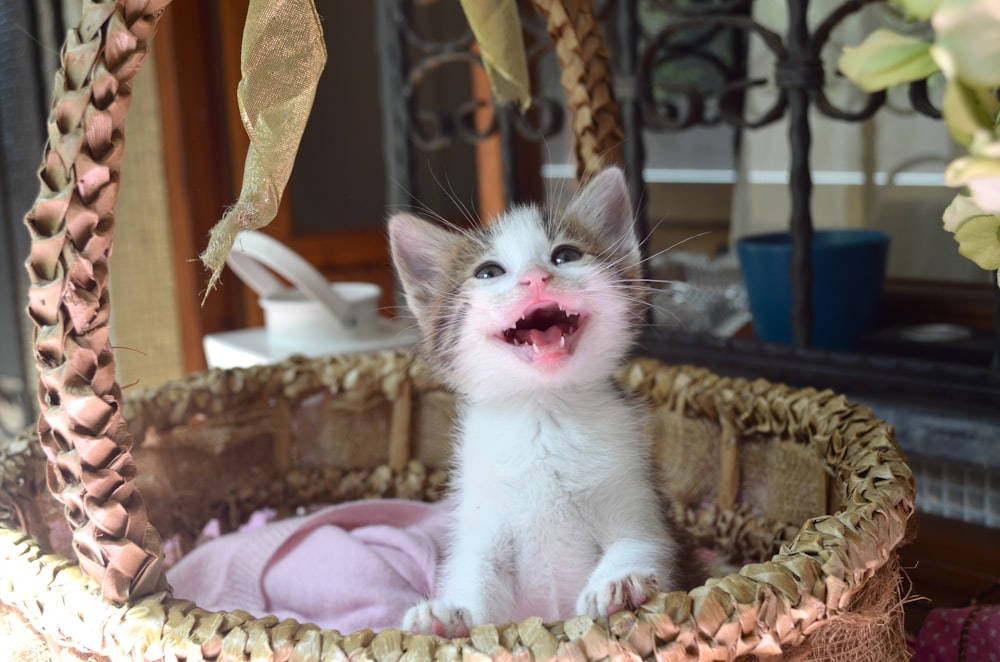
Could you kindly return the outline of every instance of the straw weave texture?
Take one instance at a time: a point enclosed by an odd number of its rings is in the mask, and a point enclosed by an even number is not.
[[[48,124],[49,138],[39,175],[41,192],[25,220],[33,241],[28,266],[30,282],[28,311],[35,325],[34,342],[41,410],[38,436],[48,458],[48,486],[62,500],[73,534],[74,551],[88,574],[100,581],[107,600],[121,604],[133,596],[165,589],[160,539],[148,520],[141,495],[135,488],[135,466],[130,453],[131,440],[120,414],[121,390],[115,378],[115,358],[110,339],[109,262],[113,240],[116,202],[124,144],[124,119],[130,104],[132,81],[146,57],[149,42],[165,0],[85,1],[79,26],[68,33],[56,82]]]
[[[709,466],[730,438],[737,442],[739,475],[762,483],[761,489],[732,491],[746,499],[728,507],[702,500],[708,483],[726,492],[719,469],[693,488],[662,483],[696,538],[728,560],[754,562],[687,593],[662,594],[640,609],[597,620],[584,617],[547,625],[537,621],[477,627],[470,638],[451,640],[392,632],[334,633],[308,625],[238,613],[214,614],[158,593],[120,609],[107,603],[70,558],[44,554],[41,539],[58,548],[61,514],[36,477],[38,452],[28,438],[2,459],[5,512],[0,538],[0,575],[14,579],[0,597],[48,637],[115,660],[161,655],[247,658],[255,653],[279,656],[292,650],[312,651],[305,659],[396,659],[457,659],[479,654],[547,659],[556,656],[601,659],[613,651],[663,659],[729,659],[790,653],[808,660],[813,638],[827,632],[824,646],[856,646],[863,636],[870,646],[901,642],[896,548],[905,538],[914,495],[911,477],[889,427],[835,393],[723,378],[701,369],[635,360],[619,376],[624,390],[648,403],[653,415],[687,429],[687,437],[651,439],[660,458],[680,442],[694,449],[693,463]],[[377,496],[428,499],[439,497],[445,477],[433,468],[447,453],[453,399],[420,362],[403,353],[310,360],[298,359],[271,366],[203,373],[132,395],[125,402],[140,476],[157,477],[141,483],[152,519],[165,537],[187,550],[208,518],[219,518],[223,530],[231,530],[264,505],[289,514],[301,505]],[[803,524],[786,520],[779,499],[754,497],[786,482],[779,458],[794,457],[791,467],[802,465],[804,450],[827,480],[810,482],[815,492],[834,494],[838,509],[830,515],[817,513]],[[778,463],[756,476],[754,451],[767,446]],[[331,438],[340,445],[339,465],[316,465]],[[401,418],[411,422],[400,436],[393,421]],[[890,660],[904,649],[890,646]]]
[[[614,97],[611,74],[610,55],[604,43],[599,22],[593,13],[590,0],[533,0],[534,7],[547,19],[547,30],[554,43],[561,71],[561,82],[570,111],[575,159],[578,179],[583,180],[611,165],[620,164],[623,135],[619,126],[618,105]]]

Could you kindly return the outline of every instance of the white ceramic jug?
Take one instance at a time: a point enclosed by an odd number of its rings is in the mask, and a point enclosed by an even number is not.
[[[248,329],[205,336],[204,346],[210,367],[231,367],[279,360],[291,355],[318,356],[340,353],[344,354],[412,347],[417,339],[416,330],[408,320],[395,320],[379,315],[377,307],[382,288],[372,283],[355,282],[331,283],[298,254],[277,240],[261,232],[249,231],[239,233],[226,263],[238,277],[258,294],[265,319],[265,329]],[[279,275],[292,285],[287,287],[275,274]]]

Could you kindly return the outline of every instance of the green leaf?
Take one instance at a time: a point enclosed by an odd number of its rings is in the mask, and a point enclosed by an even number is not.
[[[895,0],[891,3],[904,10],[908,18],[913,20],[924,21],[928,20],[941,3],[941,0]]]
[[[1000,218],[995,215],[983,215],[970,218],[961,224],[954,234],[955,238],[959,245],[959,252],[982,268],[988,270],[1000,269]]]
[[[975,91],[971,89],[955,78],[949,78],[946,83],[942,108],[942,113],[949,132],[956,142],[968,146],[971,142],[974,135],[981,131],[990,129],[993,125],[993,119],[990,114],[981,104]]]
[[[872,92],[883,90],[894,85],[924,79],[939,70],[938,66],[930,54],[930,42],[902,35],[887,29],[879,29],[872,33],[857,47],[845,49],[839,60],[839,66],[842,73],[865,91]]]

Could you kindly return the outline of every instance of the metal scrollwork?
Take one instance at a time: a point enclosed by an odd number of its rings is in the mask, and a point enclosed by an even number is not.
[[[474,145],[499,136],[506,161],[512,161],[517,138],[532,142],[543,142],[561,133],[566,119],[561,98],[550,98],[542,91],[533,96],[530,110],[523,114],[513,107],[497,106],[485,98],[456,98],[455,90],[470,85],[472,69],[483,67],[472,32],[463,25],[464,17],[443,13],[458,12],[458,3],[429,0],[378,0],[377,11],[384,98],[393,100],[382,108],[387,141],[386,148],[387,178],[391,183],[390,190],[409,192],[390,203],[401,205],[414,204],[414,152],[430,153],[445,150],[457,143]],[[529,70],[535,71],[552,52],[552,45],[541,17],[533,13],[522,13],[522,19]],[[516,197],[517,188],[507,181],[508,196]],[[451,25],[451,34],[441,36],[442,24]],[[505,172],[516,173],[516,168],[505,168]]]
[[[457,109],[449,111],[419,107],[418,90],[433,74],[450,65],[463,64],[470,66],[482,66],[480,58],[469,50],[455,51],[446,51],[423,58],[411,70],[405,81],[405,85],[402,92],[410,128],[409,136],[420,150],[429,152],[443,149],[449,146],[456,135],[475,142],[491,135],[495,130],[482,133],[474,129],[472,115],[483,105],[475,99],[460,103]],[[462,127],[463,131],[458,131],[455,127]]]
[[[738,1],[725,3],[708,2],[679,5],[670,2],[662,9],[673,17],[666,27],[649,34],[640,28],[644,41],[636,72],[637,90],[645,123],[648,128],[678,130],[698,125],[712,125],[721,121],[738,128],[753,129],[775,122],[785,116],[787,108],[787,90],[802,89],[807,91],[811,102],[823,115],[844,121],[861,121],[872,116],[885,103],[885,93],[870,93],[860,109],[849,110],[838,107],[829,99],[824,89],[826,81],[821,52],[835,29],[848,17],[870,4],[883,4],[885,0],[851,0],[836,7],[811,33],[780,35],[752,18],[750,14],[752,2]],[[768,79],[740,77],[711,51],[711,42],[723,29],[757,37],[774,58],[773,82],[778,92],[773,103],[756,118],[746,117],[743,101],[747,90],[768,85]],[[708,65],[710,70],[726,78],[711,88],[683,83],[656,81],[657,72],[670,62],[681,58],[698,60]],[[933,117],[940,115],[927,98],[925,82],[917,82],[910,86],[910,102],[918,112]],[[707,32],[708,36],[697,41],[678,44],[693,34]],[[717,107],[717,114],[706,112],[711,107]],[[790,48],[793,39],[797,48]],[[801,5],[801,0],[790,0]]]
[[[824,90],[824,80],[821,79],[818,84],[813,83],[807,87],[812,102],[823,115],[835,119],[852,122],[862,121],[871,117],[884,104],[886,97],[885,92],[879,92],[868,95],[865,103],[861,109],[854,112],[836,107],[829,99]],[[814,32],[811,39],[810,56],[817,61],[820,60],[822,48],[827,44],[834,29],[846,18],[870,4],[883,4],[885,0],[851,0],[839,6],[824,19]]]
[[[708,13],[703,10],[693,17],[676,20],[653,36],[651,41],[644,46],[637,70],[637,87],[644,118],[650,128],[682,129],[697,125],[711,125],[721,120],[733,125],[750,128],[774,121],[784,113],[784,101],[781,97],[757,120],[743,119],[742,96],[748,88],[766,84],[763,79],[751,80],[733,79],[731,70],[716,56],[701,54],[697,55],[701,60],[712,65],[724,78],[716,90],[705,92],[691,84],[656,83],[653,79],[657,70],[672,57],[692,57],[691,47],[671,49],[670,44],[680,36],[699,30],[725,28],[757,34],[765,45],[779,60],[788,58],[779,35],[746,16]],[[680,112],[676,107],[672,108],[673,116],[663,112],[663,107],[656,99],[657,90],[666,91],[684,99],[687,112]],[[709,106],[708,99],[715,96],[716,116],[705,116],[704,109]]]
[[[847,18],[869,5],[884,4],[886,0],[849,0],[836,6],[811,33],[790,27],[787,35],[782,36],[751,17],[753,2],[749,0],[734,0],[730,2],[661,2],[657,6],[669,19],[664,27],[652,30],[640,23],[634,36],[642,42],[635,72],[635,87],[645,126],[652,129],[680,130],[699,125],[707,126],[721,122],[744,129],[754,129],[774,122],[787,115],[787,90],[800,89],[807,91],[811,103],[825,116],[843,121],[856,122],[869,118],[884,105],[886,96],[881,92],[869,94],[859,109],[852,110],[839,107],[828,98],[825,88],[827,82],[821,54],[835,29]],[[777,92],[774,102],[755,118],[747,117],[743,101],[748,90],[768,85],[769,81],[763,78],[750,78],[719,58],[714,51],[713,42],[724,31],[742,33],[746,37],[755,36],[774,57],[773,83]],[[697,61],[706,66],[697,72],[701,78],[723,78],[712,85],[666,80],[657,73],[678,60]],[[909,98],[915,111],[931,117],[940,117],[940,111],[928,100],[926,83],[922,81],[910,85]],[[808,3],[802,0],[789,0],[789,13],[806,10]],[[735,56],[745,57],[745,52]]]
[[[755,129],[787,118],[790,156],[789,173],[793,277],[793,342],[800,347],[809,343],[812,304],[806,284],[811,282],[810,248],[813,232],[810,202],[812,186],[809,159],[811,143],[810,106],[826,117],[854,123],[869,118],[887,102],[885,92],[869,93],[857,109],[841,108],[827,96],[823,52],[835,30],[849,17],[869,5],[885,4],[885,0],[841,0],[811,31],[808,19],[809,0],[786,0],[788,28],[782,35],[753,18],[753,0],[663,0],[655,5],[667,18],[658,17],[652,29],[642,25],[635,8],[642,0],[617,0],[628,7],[617,14],[632,23],[619,30],[622,61],[631,62],[629,46],[639,40],[634,69],[618,69],[622,80],[635,83],[627,88],[632,94],[621,103],[627,143],[634,142],[640,147],[626,151],[628,172],[643,171],[643,129],[680,130],[722,122],[740,129]],[[747,59],[749,39],[757,39],[775,60],[771,80],[753,77],[715,57],[704,57],[716,47],[712,40],[723,34],[737,35],[730,48],[737,61]],[[680,61],[702,63],[711,76],[722,75],[723,79],[706,85],[703,78],[696,85],[682,76],[664,76],[659,73]],[[747,117],[746,95],[750,90],[770,85],[775,88],[775,99],[755,117]],[[926,82],[917,82],[909,87],[909,100],[915,111],[935,118],[941,115],[928,98]],[[645,0],[647,10],[654,0]],[[641,121],[629,121],[637,114]]]
[[[939,119],[943,118],[942,111],[933,104],[928,95],[928,82],[924,80],[912,82],[908,88],[908,96],[911,106],[918,112],[928,117],[935,119]]]
[[[507,111],[514,115],[513,121],[519,135],[530,142],[543,142],[552,137],[561,133],[565,122],[565,113],[561,101],[548,98],[532,97],[531,104],[531,111],[527,114],[523,114],[508,108]]]
[[[554,100],[538,97],[532,99],[532,112],[523,115],[512,108],[497,108],[485,100],[475,98],[460,102],[452,109],[429,108],[420,94],[421,87],[446,67],[457,64],[464,64],[470,67],[482,67],[481,57],[475,52],[472,31],[441,40],[423,34],[416,28],[415,1],[399,2],[395,16],[400,22],[399,27],[409,51],[409,64],[401,94],[406,112],[409,138],[420,151],[428,152],[446,149],[457,139],[469,144],[475,144],[495,136],[501,131],[497,113],[504,114],[519,136],[530,141],[542,141],[558,133],[563,128],[562,104]],[[527,56],[529,65],[537,62],[551,50],[551,44],[538,21],[527,15],[524,20]]]

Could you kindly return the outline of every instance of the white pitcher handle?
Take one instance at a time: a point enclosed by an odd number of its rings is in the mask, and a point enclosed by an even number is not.
[[[326,278],[296,252],[264,233],[256,231],[243,231],[238,234],[232,250],[226,260],[227,264],[237,276],[261,297],[274,295],[287,288],[272,273],[281,275],[311,299],[321,304],[337,318],[345,329],[350,329],[358,325],[358,318],[352,308],[330,285]]]

